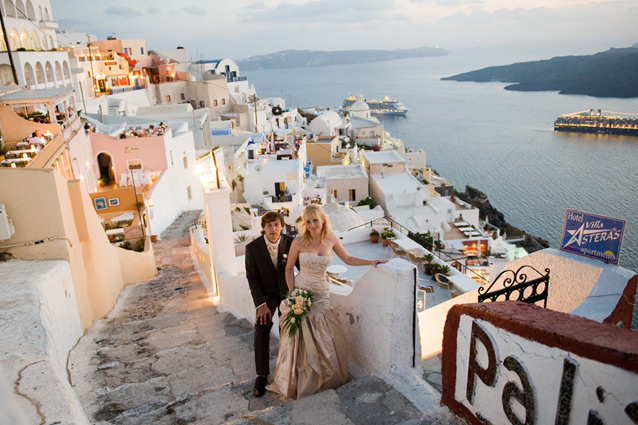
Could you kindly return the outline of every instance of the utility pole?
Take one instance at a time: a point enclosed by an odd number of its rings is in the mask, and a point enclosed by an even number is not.
[[[143,237],[144,239],[145,237],[145,233],[144,229],[145,225],[145,220],[143,219],[141,211],[140,212],[141,207],[144,207],[143,201],[144,199],[142,195],[142,201],[138,201],[137,192],[136,192],[134,176],[134,170],[129,170],[131,175],[132,182],[135,198],[136,204],[136,208],[137,208],[140,221],[140,225]],[[142,206],[138,206],[138,202],[142,202]]]
[[[4,22],[2,10],[0,8],[0,21],[3,33],[3,37],[6,45],[9,58],[12,70],[14,81],[16,85],[19,85],[17,74],[12,55],[11,47],[7,35],[7,33]]]
[[[258,131],[258,127],[257,108],[257,96],[256,94],[252,96],[252,100],[254,104],[255,122],[255,133],[259,132]]]

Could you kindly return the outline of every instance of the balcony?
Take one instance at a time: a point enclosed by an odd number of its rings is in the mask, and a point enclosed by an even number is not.
[[[39,22],[39,26],[43,29],[54,29],[54,30],[59,28],[59,26],[57,22],[52,20],[53,19],[48,18]]]

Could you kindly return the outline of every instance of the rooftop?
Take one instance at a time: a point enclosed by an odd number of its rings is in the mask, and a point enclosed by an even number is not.
[[[297,159],[277,160],[274,156],[262,155],[260,157],[260,161],[250,162],[247,168],[253,172],[267,174],[277,174],[294,172],[298,172],[299,160]]]
[[[382,176],[381,174],[373,174],[371,177],[380,188],[386,195],[393,194],[399,194],[414,193],[418,190],[426,190],[411,174],[404,172],[400,173],[386,173]]]
[[[385,151],[366,151],[362,152],[367,161],[371,164],[385,163],[392,162],[405,162],[405,159],[399,155],[396,151],[392,150]]]
[[[352,165],[345,165],[323,166],[317,166],[317,175],[320,177],[324,177],[327,179],[356,178],[365,178],[368,176],[362,166],[357,164]]]
[[[72,94],[74,89],[72,88],[49,88],[45,89],[22,90],[7,94],[3,96],[0,96],[0,102],[8,100],[29,100],[52,99]]]

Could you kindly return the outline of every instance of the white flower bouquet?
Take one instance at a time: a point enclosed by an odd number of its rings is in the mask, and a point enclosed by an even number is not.
[[[286,298],[289,304],[290,310],[284,318],[282,328],[287,331],[288,335],[292,338],[294,336],[301,325],[302,321],[310,310],[313,301],[313,297],[310,291],[295,287],[287,293]]]

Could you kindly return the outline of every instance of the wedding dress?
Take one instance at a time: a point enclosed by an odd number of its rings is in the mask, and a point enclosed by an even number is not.
[[[296,399],[328,389],[335,388],[345,383],[348,377],[348,349],[346,337],[341,327],[336,312],[329,307],[329,284],[326,278],[326,269],[332,261],[332,254],[323,256],[308,252],[301,252],[299,256],[300,272],[295,278],[295,286],[312,291],[314,300],[310,310],[302,322],[301,327],[293,337],[289,337],[285,329],[281,330],[278,358],[273,383],[266,388],[286,397]],[[281,322],[290,309],[284,299],[280,307]]]

